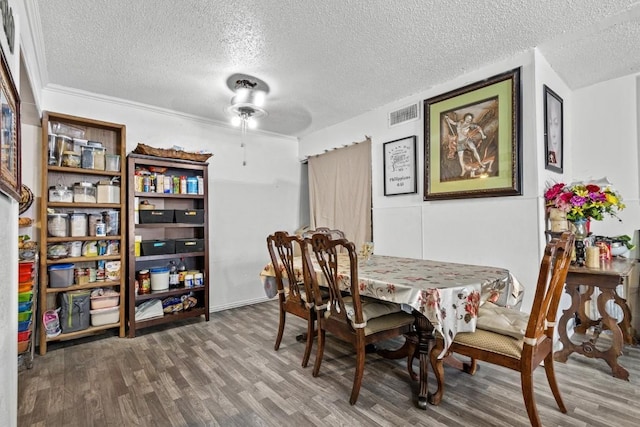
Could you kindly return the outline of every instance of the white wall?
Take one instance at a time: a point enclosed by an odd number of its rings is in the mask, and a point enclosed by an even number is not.
[[[570,154],[573,167],[573,180],[577,180],[607,176],[624,198],[627,208],[620,213],[621,222],[608,218],[602,221],[592,221],[591,230],[594,234],[615,236],[621,234],[633,235],[635,230],[640,229],[639,182],[638,148],[639,142],[638,134],[640,97],[637,88],[640,75],[630,75],[578,90],[573,93],[573,113],[570,119],[570,126],[573,131],[573,142]]]
[[[300,196],[300,164],[297,157],[298,147],[295,139],[250,130],[246,137],[246,166],[244,166],[239,130],[203,120],[118,100],[109,101],[89,94],[59,90],[45,90],[42,94],[42,109],[106,121],[126,124],[128,153],[140,142],[158,148],[168,148],[175,144],[192,151],[207,150],[215,154],[209,160],[209,180],[211,307],[212,311],[263,301],[265,297],[258,275],[268,260],[265,236],[277,229],[293,231],[298,227]]]
[[[302,138],[300,142],[300,157],[317,154],[329,149],[363,139],[364,134],[372,137],[373,220],[375,251],[380,254],[444,260],[472,264],[483,264],[509,268],[523,284],[536,284],[540,246],[538,223],[539,213],[538,165],[539,159],[537,141],[538,137],[536,93],[541,92],[534,80],[534,52],[529,52],[453,80],[423,92]],[[391,128],[386,125],[388,112],[429,98],[512,69],[521,66],[522,166],[523,196],[457,200],[423,201],[424,144],[422,119]],[[417,135],[418,155],[418,193],[410,195],[384,196],[382,143],[412,135]],[[523,309],[529,308],[534,294],[531,290],[525,294]]]

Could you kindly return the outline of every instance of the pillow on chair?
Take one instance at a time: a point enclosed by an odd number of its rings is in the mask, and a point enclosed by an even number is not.
[[[382,302],[380,301],[373,302],[365,298],[361,298],[363,320],[365,323],[369,320],[389,314],[393,313],[400,312],[401,308],[400,304]],[[347,317],[353,322],[354,310],[351,296],[343,298],[345,305]]]
[[[487,302],[479,308],[476,328],[485,330],[509,336],[520,340],[524,337],[529,319],[529,314],[517,310],[499,306],[490,302]]]

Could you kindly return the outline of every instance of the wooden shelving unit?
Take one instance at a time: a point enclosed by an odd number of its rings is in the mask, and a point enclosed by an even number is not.
[[[128,157],[127,163],[128,177],[128,267],[127,271],[129,287],[127,302],[128,336],[135,337],[137,330],[186,318],[204,316],[207,322],[209,318],[209,260],[208,191],[207,187],[208,177],[208,163],[151,156],[131,153]],[[138,271],[155,267],[167,267],[171,260],[178,262],[180,258],[184,258],[188,270],[196,270],[204,274],[203,285],[190,288],[180,287],[145,294],[137,292],[135,284]],[[166,169],[163,175],[176,176],[199,177],[204,194],[161,193],[141,190],[136,188],[135,171],[147,170],[151,168]],[[135,256],[135,235],[141,236],[143,241],[157,239],[204,239],[204,251],[146,255]],[[137,219],[137,203],[145,200],[154,204],[156,209],[169,210],[204,210],[203,221],[199,223],[166,222],[162,223],[141,223]],[[169,297],[179,297],[189,295],[196,297],[198,302],[196,306],[186,311],[182,311],[144,320],[136,320],[136,306],[152,299],[164,300]]]
[[[42,176],[42,200],[40,213],[41,227],[40,243],[39,328],[39,351],[41,355],[46,355],[48,342],[73,339],[90,335],[109,329],[117,328],[120,337],[125,337],[126,263],[127,248],[126,243],[126,176],[124,172],[124,161],[126,157],[126,129],[125,125],[45,111],[42,120],[42,163],[44,170]],[[119,315],[117,322],[62,334],[55,337],[48,337],[42,321],[42,313],[58,307],[58,294],[70,291],[100,288],[110,287],[120,293]],[[120,155],[120,167],[118,171],[99,170],[86,168],[49,165],[49,136],[55,124],[84,130],[84,139],[103,143],[106,154]],[[77,212],[99,214],[103,211],[117,211],[119,216],[119,234],[102,237],[94,236],[70,237],[53,237],[48,234],[48,209],[62,213]],[[85,181],[93,182],[118,178],[121,186],[120,197],[118,203],[85,203],[49,202],[48,189],[59,184],[71,186],[76,182]],[[50,265],[66,263],[73,263],[76,267],[91,268],[99,261],[120,261],[120,280],[96,281],[80,285],[69,283],[68,287],[50,287],[48,271]],[[55,244],[67,244],[78,241],[83,242],[106,240],[119,242],[119,253],[110,255],[90,257],[86,256],[51,259],[47,257],[49,246]]]

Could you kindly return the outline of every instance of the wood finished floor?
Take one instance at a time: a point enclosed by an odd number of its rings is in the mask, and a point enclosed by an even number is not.
[[[360,398],[354,407],[348,403],[354,371],[352,350],[329,337],[319,378],[311,377],[312,366],[303,369],[300,365],[304,344],[295,341],[295,335],[303,331],[305,323],[290,316],[279,352],[273,350],[277,321],[277,303],[267,302],[212,314],[209,322],[197,319],[144,331],[134,339],[105,336],[62,344],[53,344],[45,357],[36,356],[33,369],[19,372],[18,426],[306,426],[529,426],[516,372],[482,363],[475,377],[446,367],[446,391],[442,404],[423,411],[415,407],[417,385],[410,382],[403,362],[383,359],[376,355],[368,355]],[[640,347],[627,346],[618,361],[630,371],[630,382],[613,378],[605,362],[573,354],[566,364],[556,363],[556,372],[568,413],[560,413],[550,392],[542,368],[535,370],[535,386],[538,409],[544,426],[637,426],[640,419]]]

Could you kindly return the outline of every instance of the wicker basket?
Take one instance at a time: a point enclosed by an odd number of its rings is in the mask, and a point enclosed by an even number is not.
[[[133,153],[153,156],[186,160],[201,162],[205,162],[213,154],[209,153],[194,153],[170,149],[162,149],[151,147],[142,143],[138,143],[137,147],[133,151]]]

